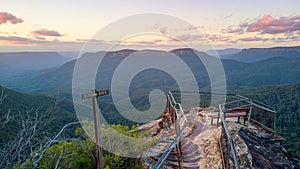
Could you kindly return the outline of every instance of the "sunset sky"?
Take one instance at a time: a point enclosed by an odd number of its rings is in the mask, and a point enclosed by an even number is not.
[[[285,46],[295,46],[300,45],[300,0],[192,0],[188,1],[170,0],[153,0],[149,1],[141,0],[122,0],[118,1],[82,0],[65,1],[61,0],[42,1],[38,0],[0,0],[0,52],[15,51],[79,51],[87,40],[91,39],[95,33],[105,26],[124,17],[136,14],[145,13],[159,13],[166,14],[180,18],[188,22],[204,34],[201,36],[207,38],[216,49]],[[148,36],[142,36],[129,39],[127,43],[122,43],[122,48],[133,48],[138,49],[145,48],[145,42],[149,42],[147,47],[156,48],[156,47],[168,49],[178,47],[175,45],[170,47],[167,40],[163,37],[156,36],[152,37]],[[182,31],[179,35],[173,38],[179,40],[192,41],[197,45],[197,37],[188,32]],[[113,39],[97,39],[104,45],[111,45]],[[165,27],[159,27],[162,34],[166,33],[171,28]],[[154,24],[152,29],[157,29]]]

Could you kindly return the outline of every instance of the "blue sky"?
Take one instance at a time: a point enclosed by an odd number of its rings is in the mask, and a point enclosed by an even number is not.
[[[156,0],[149,1],[141,0],[104,1],[94,0],[87,1],[81,0],[67,1],[55,0],[49,1],[29,0],[25,1],[19,0],[10,0],[8,1],[0,0],[0,51],[75,51],[80,50],[86,40],[91,39],[95,33],[105,26],[124,17],[142,13],[160,13],[169,15],[180,18],[190,23],[200,30],[215,48],[241,48],[260,47],[283,46],[291,46],[300,45],[299,41],[300,33],[300,0],[252,0],[195,0],[191,1],[167,0],[160,1]],[[152,48],[170,48],[165,40],[159,40],[155,37],[147,36],[136,38],[129,43],[120,45],[123,48],[144,48],[146,45],[140,45],[139,41],[143,42],[147,41],[151,42]],[[183,38],[196,44],[197,39],[192,35],[182,31],[182,35],[173,38],[180,40]],[[112,43],[107,39],[97,39],[109,45]],[[179,47],[175,45],[173,48]]]

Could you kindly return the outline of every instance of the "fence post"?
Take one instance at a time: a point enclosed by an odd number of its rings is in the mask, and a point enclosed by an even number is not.
[[[248,121],[247,128],[249,126],[252,113],[253,109],[253,104],[251,99],[250,101],[250,108],[249,112]]]
[[[274,114],[274,118],[273,122],[274,120],[273,126],[273,130],[276,135],[276,113],[272,113]]]

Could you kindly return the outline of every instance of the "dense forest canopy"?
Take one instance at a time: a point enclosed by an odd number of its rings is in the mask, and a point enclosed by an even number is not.
[[[290,154],[296,157],[300,158],[300,128],[300,83],[296,83],[298,84],[287,85],[265,86],[257,88],[245,90],[238,92],[238,93],[270,105],[274,106],[277,111],[276,118],[276,133],[286,138],[284,144]]]

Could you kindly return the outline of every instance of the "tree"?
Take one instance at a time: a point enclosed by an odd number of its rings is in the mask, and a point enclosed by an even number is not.
[[[36,168],[38,164],[44,156],[47,150],[54,144],[62,141],[66,141],[66,138],[62,139],[60,137],[65,130],[70,126],[78,124],[80,122],[74,122],[66,124],[54,135],[50,134],[45,130],[43,130],[46,126],[49,113],[44,113],[43,115],[39,115],[37,111],[30,110],[25,112],[13,115],[11,113],[9,109],[7,113],[0,122],[1,129],[4,130],[6,125],[13,120],[15,120],[20,128],[18,132],[14,138],[9,140],[6,144],[1,146],[0,153],[0,168],[12,168],[14,165],[18,168],[23,168],[28,165],[32,168]],[[4,99],[8,96],[5,92],[5,88],[2,89],[0,96],[0,105],[3,103]]]

